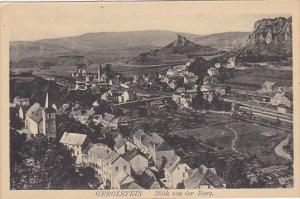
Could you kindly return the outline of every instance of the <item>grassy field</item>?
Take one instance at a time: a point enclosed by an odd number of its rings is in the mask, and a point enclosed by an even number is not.
[[[243,71],[244,74],[238,74],[236,75],[232,78],[225,81],[225,83],[236,85],[241,85],[259,87],[266,81],[271,81],[276,82],[280,84],[280,86],[288,86],[288,87],[292,86],[292,71],[287,70],[271,69],[266,67],[262,67],[254,66],[250,68]]]
[[[286,137],[287,133],[281,130],[269,127],[259,125],[242,121],[237,121],[228,116],[219,115],[213,114],[207,114],[202,116],[205,122],[200,124],[196,127],[190,128],[184,128],[174,131],[170,134],[176,135],[182,137],[192,137],[197,138],[204,141],[210,145],[218,148],[218,150],[232,150],[232,141],[236,135],[229,129],[234,129],[237,133],[237,137],[235,145],[236,150],[241,153],[250,155],[256,158],[259,163],[264,166],[268,166],[274,164],[282,164],[286,162],[286,160],[276,155],[274,149],[276,145]]]

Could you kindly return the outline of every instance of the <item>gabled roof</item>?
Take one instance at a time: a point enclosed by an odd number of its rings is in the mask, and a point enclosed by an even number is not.
[[[98,157],[96,158],[104,159],[108,154],[109,153],[111,152],[111,148],[110,150],[106,145],[100,143],[96,143],[98,144],[94,144],[89,150],[88,153],[90,154],[94,154]]]
[[[225,181],[216,174],[213,170],[209,169],[208,169],[206,173],[204,175],[206,180],[212,185],[216,188],[225,188],[224,183],[225,185]]]
[[[108,121],[109,122],[111,121],[116,117],[112,114],[108,113],[104,113],[103,118],[101,119]]]
[[[138,155],[141,155],[140,151],[136,149],[132,149],[134,150],[128,151],[123,155],[123,157],[124,159],[129,162],[130,161],[135,157]]]
[[[114,147],[118,149],[125,145],[127,140],[125,139],[127,138],[119,138],[115,140],[115,144]]]
[[[73,145],[81,146],[84,142],[86,139],[87,135],[83,134],[75,133],[71,133],[65,132],[61,138],[60,141],[60,143],[66,144]]]
[[[180,163],[180,157],[176,155],[171,158],[169,160],[165,166],[166,166],[166,171],[170,172],[171,173],[175,170]]]
[[[138,182],[143,188],[147,189],[151,188],[154,183],[157,182],[157,181],[153,173],[148,169],[146,169],[141,175],[136,178],[138,178]]]
[[[184,180],[185,188],[189,189],[193,189],[198,188],[199,185],[210,185],[210,184],[204,177],[199,170],[200,169],[194,169],[189,172],[189,176],[188,178]]]
[[[107,163],[113,164],[120,156],[121,155],[116,152],[117,151],[112,151],[108,154],[107,154],[106,158],[103,160]]]
[[[159,145],[163,143],[164,141],[165,140],[158,135],[159,134],[153,133],[150,138],[151,138],[151,142],[154,144]]]
[[[43,118],[42,117],[42,112],[43,108],[41,107],[39,103],[36,103],[34,104],[28,109],[26,113],[26,117],[30,118],[31,119],[37,123],[40,123],[41,122]]]
[[[135,182],[134,181],[126,184],[121,185],[121,189],[144,189],[142,187]]]

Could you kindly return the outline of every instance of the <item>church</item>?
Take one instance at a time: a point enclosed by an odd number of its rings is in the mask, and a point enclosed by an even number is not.
[[[49,97],[47,92],[45,102],[45,107],[43,107],[38,103],[33,104],[26,112],[25,127],[31,134],[36,135],[40,133],[42,133],[49,138],[53,138],[52,139],[56,138],[56,112],[55,107],[55,103],[50,106],[49,105]]]

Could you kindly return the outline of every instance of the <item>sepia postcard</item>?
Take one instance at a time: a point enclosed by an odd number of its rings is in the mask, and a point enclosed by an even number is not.
[[[37,198],[186,198],[241,197],[300,197],[299,170],[299,96],[300,86],[299,49],[300,1],[157,1],[153,2],[84,2],[0,3],[0,43],[1,81],[0,116],[1,132],[0,199]]]

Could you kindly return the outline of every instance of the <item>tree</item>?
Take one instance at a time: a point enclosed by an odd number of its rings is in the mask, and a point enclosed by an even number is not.
[[[199,110],[204,108],[205,106],[205,100],[203,98],[203,94],[204,93],[200,92],[192,99],[192,106],[195,110]]]
[[[230,162],[230,163],[226,169],[224,175],[226,182],[226,183],[228,186],[228,188],[238,188],[243,184],[248,183],[248,180],[246,176],[246,165],[245,158],[237,158]]]
[[[111,113],[112,112],[111,108],[107,102],[103,100],[98,100],[98,102],[99,106],[95,107],[95,109],[94,109],[96,114],[97,114]]]
[[[69,149],[58,142],[50,141],[42,134],[39,134],[35,137],[34,137],[23,146],[20,152],[24,157],[21,163],[11,166],[11,176],[10,180],[11,184],[11,189],[75,189],[79,188],[84,189],[93,189],[98,186],[99,183],[95,176],[95,172],[90,169],[92,168],[80,169],[76,170],[75,159]]]

